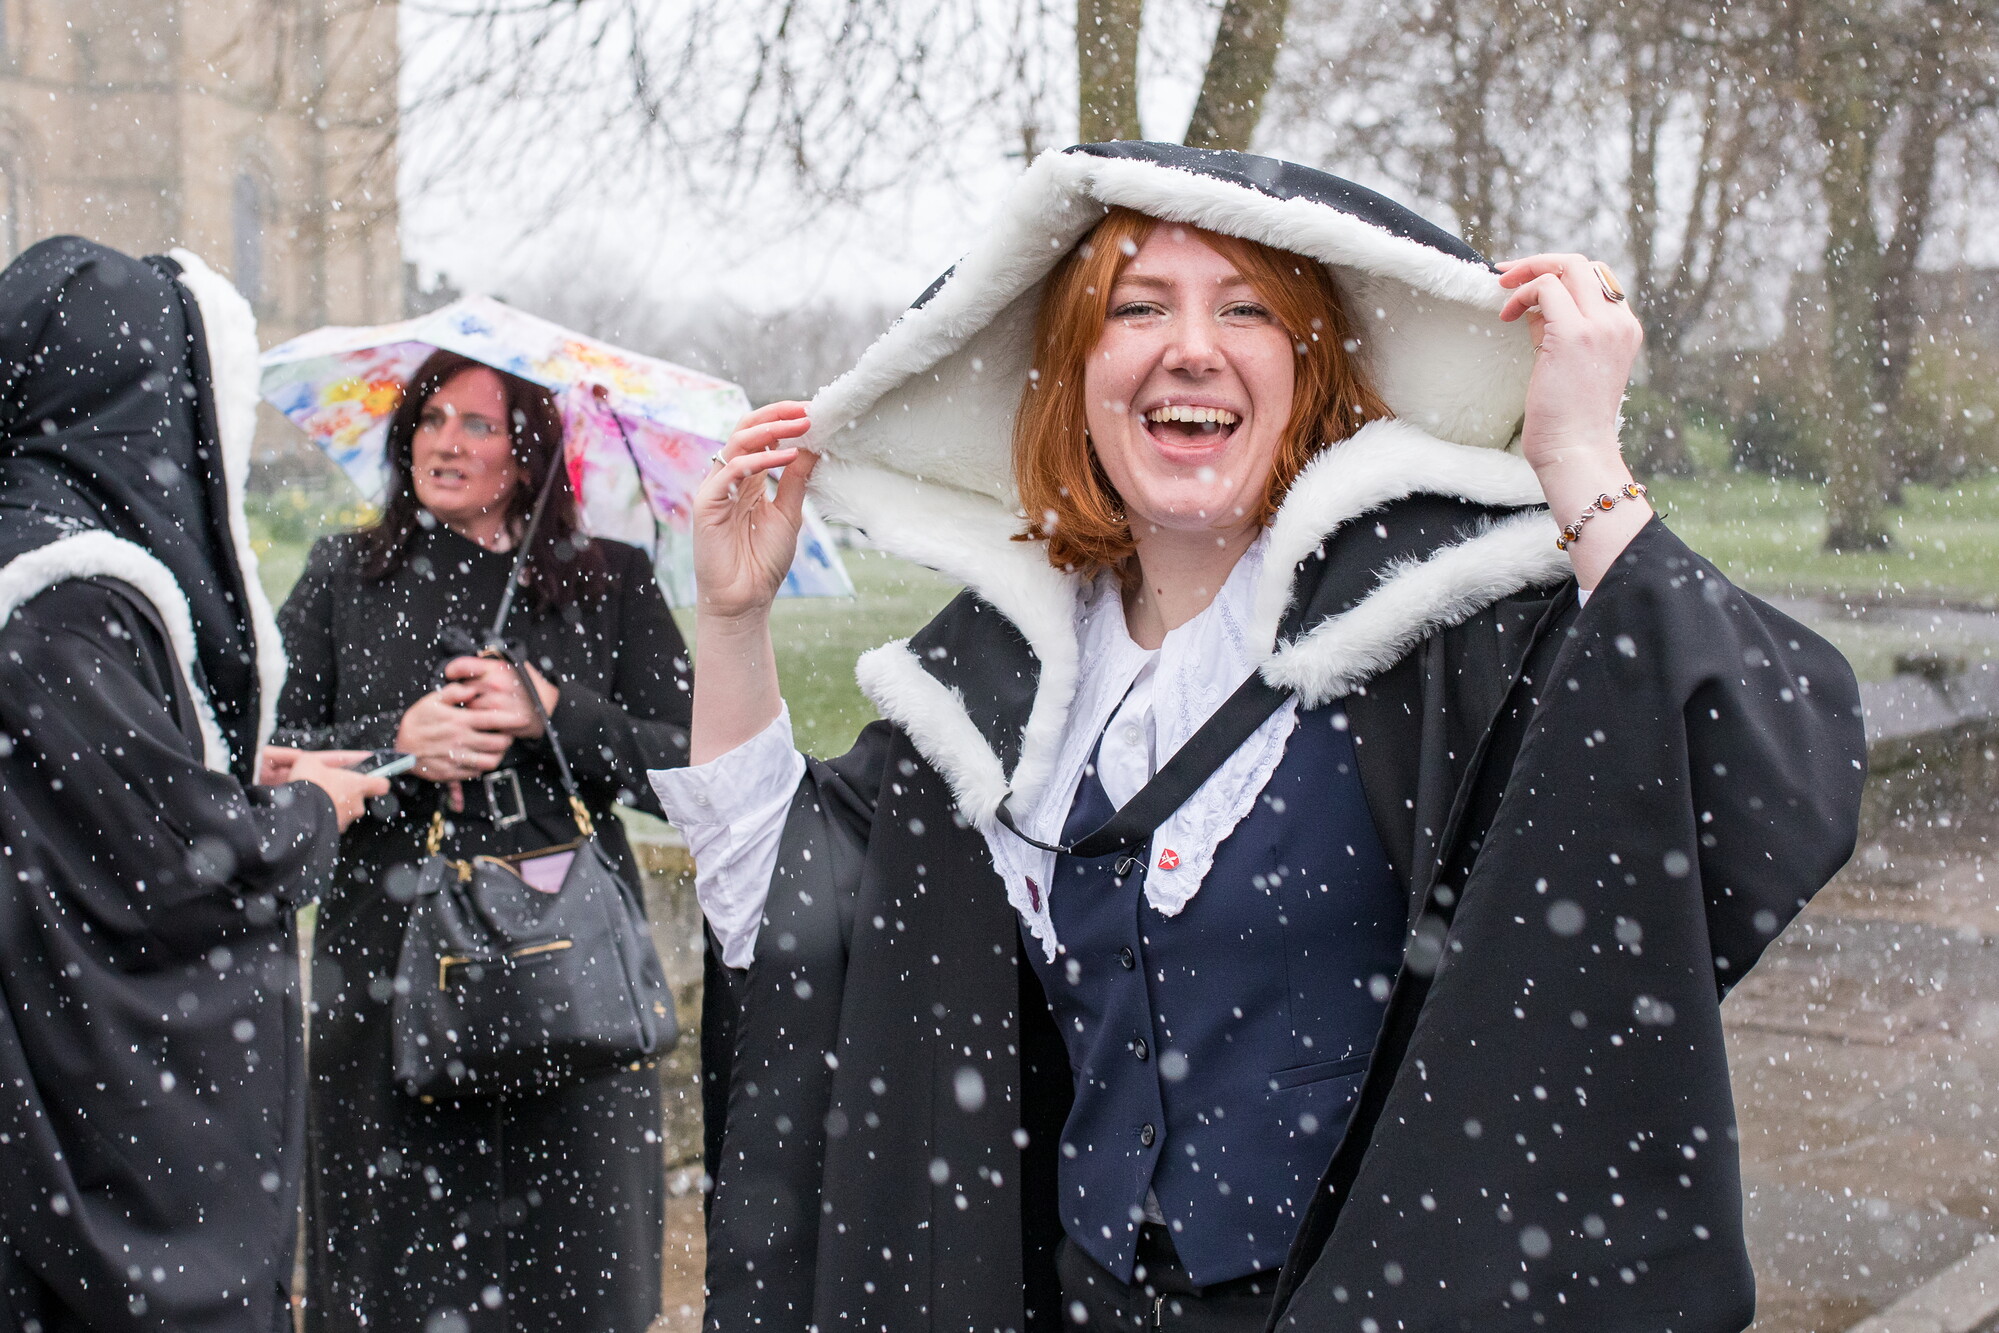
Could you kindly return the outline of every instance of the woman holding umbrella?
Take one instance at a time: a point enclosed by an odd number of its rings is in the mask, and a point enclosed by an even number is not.
[[[1044,155],[975,249],[810,408],[776,404],[746,419],[701,494],[695,523],[702,612],[692,766],[653,779],[696,852],[703,906],[744,986],[709,1238],[710,1329],[1741,1329],[1753,1312],[1718,998],[1852,849],[1864,757],[1853,677],[1836,650],[1730,584],[1656,518],[1618,453],[1619,405],[1640,337],[1610,271],[1578,255],[1540,255],[1495,269],[1458,240],[1369,190],[1291,163],[1156,144],[1116,142]],[[765,620],[809,476],[816,497],[884,547],[959,577],[969,588],[918,635],[862,657],[860,681],[883,715],[841,759],[810,762],[792,750]]]
[[[564,465],[562,419],[550,391],[455,353],[438,350],[416,369],[388,426],[388,498],[375,525],[319,542],[279,618],[294,666],[280,705],[281,735],[294,744],[405,751],[417,759],[386,808],[357,822],[344,839],[336,883],[323,902],[315,942],[307,1210],[309,1328],[645,1330],[657,1312],[664,1188],[655,1069],[622,1070],[533,1095],[424,1104],[392,1086],[388,1019],[408,905],[385,890],[387,868],[417,858],[435,811],[448,811],[453,857],[512,854],[572,840],[575,830],[537,713],[504,662],[474,655],[499,606],[537,495],[552,484],[503,636],[519,644],[605,846],[629,873],[631,854],[610,807],[619,802],[655,809],[643,772],[684,763],[690,700],[687,654],[643,551],[581,535]]]

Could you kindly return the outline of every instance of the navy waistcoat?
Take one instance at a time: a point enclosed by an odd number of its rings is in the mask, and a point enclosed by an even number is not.
[[[1059,1198],[1065,1231],[1104,1268],[1129,1282],[1148,1189],[1154,1192],[1190,1279],[1203,1286],[1278,1267],[1348,1118],[1402,954],[1406,907],[1367,808],[1343,711],[1335,705],[1301,712],[1283,758],[1249,816],[1223,842],[1199,891],[1177,916],[1165,917],[1144,902],[1144,848],[1130,859],[1058,857],[1050,907],[1060,947],[1052,964],[1031,940],[1028,949],[1067,1047],[1077,1093],[1060,1145]],[[1113,812],[1092,764],[1079,789],[1062,837],[1066,843],[1092,830]]]

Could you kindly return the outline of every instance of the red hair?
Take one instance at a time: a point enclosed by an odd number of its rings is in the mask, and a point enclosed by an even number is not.
[[[1088,571],[1121,567],[1135,547],[1121,501],[1087,441],[1083,376],[1087,357],[1102,335],[1113,286],[1160,220],[1116,206],[1052,271],[1037,315],[1032,364],[1015,419],[1012,454],[1016,485],[1028,522],[1019,540],[1044,540],[1051,565]],[[1233,263],[1292,339],[1297,355],[1292,405],[1256,522],[1268,522],[1298,474],[1321,449],[1352,434],[1364,422],[1393,415],[1361,375],[1354,355],[1359,340],[1331,276],[1319,262],[1255,242],[1189,227],[1194,235]]]

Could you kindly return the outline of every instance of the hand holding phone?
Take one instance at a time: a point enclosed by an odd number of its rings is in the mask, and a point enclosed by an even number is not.
[[[333,801],[339,827],[344,830],[363,813],[367,799],[387,794],[389,787],[387,778],[365,771],[375,756],[367,752],[282,750],[272,746],[264,755],[262,775],[265,783],[273,785],[290,781],[308,781],[321,788]]]
[[[369,777],[392,778],[410,770],[417,763],[417,756],[410,753],[403,753],[392,750],[373,751],[359,762],[351,766],[354,771]]]

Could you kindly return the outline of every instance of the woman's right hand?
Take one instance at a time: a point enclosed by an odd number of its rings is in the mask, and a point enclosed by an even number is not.
[[[480,693],[475,684],[453,681],[421,698],[404,713],[395,738],[394,749],[418,756],[412,771],[416,776],[434,781],[460,781],[476,778],[497,768],[514,737],[498,728],[492,709],[472,706]]]
[[[741,622],[766,614],[792,563],[801,526],[806,484],[818,455],[785,443],[804,434],[811,426],[803,403],[782,400],[757,409],[744,418],[718,455],[720,462],[696,490],[692,516],[694,561],[698,616]],[[763,477],[780,466],[785,469],[772,497]]]

